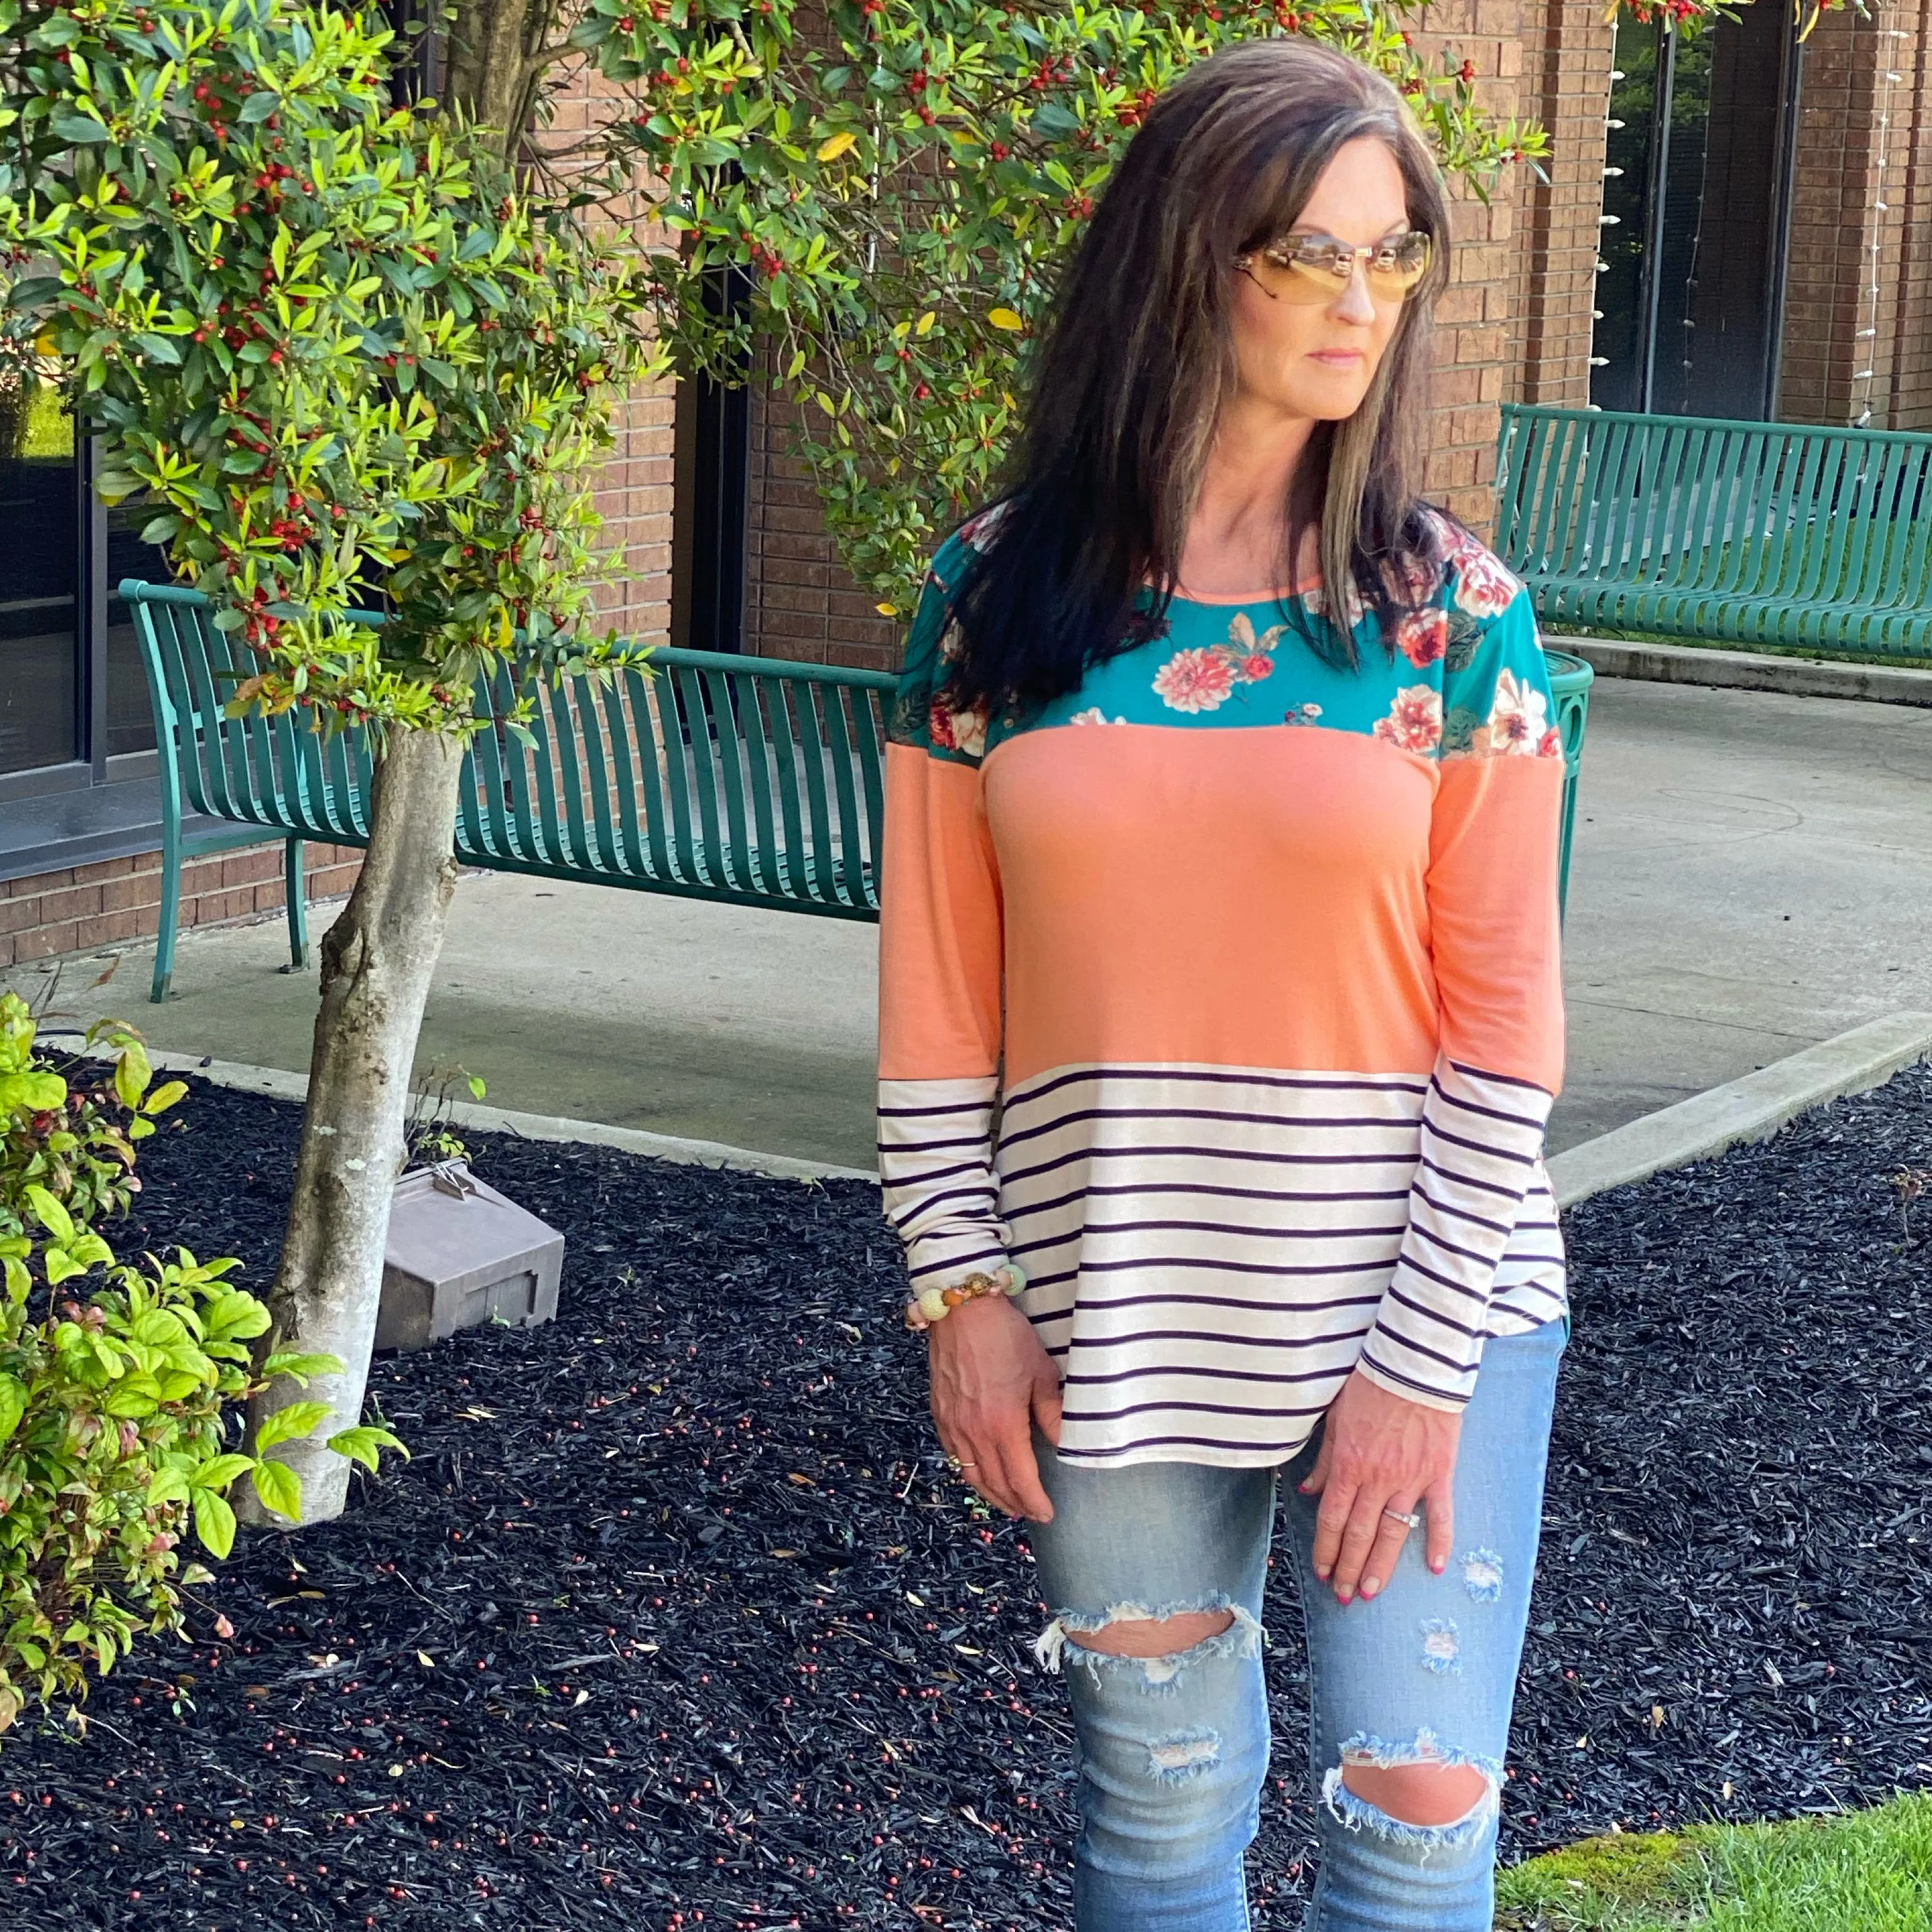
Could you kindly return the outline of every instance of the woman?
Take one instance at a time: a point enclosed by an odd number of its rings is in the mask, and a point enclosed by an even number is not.
[[[1248,1924],[1242,1870],[1269,1750],[1259,1623],[1280,1477],[1306,1624],[1322,1868],[1309,1924],[1319,1932],[1489,1932],[1501,1763],[1528,1600],[1556,1372],[1567,1333],[1563,1261],[1540,1150],[1562,1057],[1556,872],[1562,760],[1528,600],[1474,537],[1415,496],[1430,305],[1448,275],[1449,218],[1434,164],[1393,88],[1343,56],[1293,38],[1241,44],[1190,70],[1155,106],[1125,157],[1060,292],[1010,484],[938,552],[914,622],[890,759],[882,941],[880,1151],[888,1212],[905,1240],[942,1444],[988,1502],[1028,1518],[1051,1621],[1040,1654],[1067,1672],[1079,1740],[1075,1915],[1080,1932],[1227,1932]]]

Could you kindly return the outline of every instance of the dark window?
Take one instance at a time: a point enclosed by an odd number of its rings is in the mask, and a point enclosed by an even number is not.
[[[82,755],[77,607],[79,484],[72,419],[62,410],[56,389],[29,366],[10,371],[14,379],[0,394],[0,773],[11,774],[75,760]]]
[[[750,398],[747,379],[727,385],[703,375],[679,382],[676,406],[672,639],[682,647],[728,652],[742,650],[748,489]],[[706,297],[714,313],[743,312],[748,292],[742,269],[725,268],[715,273],[706,284]]]
[[[1604,212],[1612,218],[1602,230],[1592,398],[1598,407],[1744,419],[1765,418],[1774,412],[1793,122],[1800,54],[1788,10],[1758,6],[1689,34],[1640,22],[1626,5],[1618,17]]]
[[[139,536],[148,512],[131,506],[106,510],[93,488],[94,448],[76,430],[47,373],[27,353],[16,351],[0,368],[0,880],[154,847],[159,842],[152,707],[128,612],[110,591],[122,577],[164,575],[163,561]]]

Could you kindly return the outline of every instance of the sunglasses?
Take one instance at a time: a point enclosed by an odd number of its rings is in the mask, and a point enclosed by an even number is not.
[[[1328,303],[1342,296],[1351,284],[1358,260],[1363,264],[1371,293],[1377,300],[1399,303],[1408,297],[1426,274],[1432,248],[1428,232],[1412,230],[1359,247],[1319,232],[1292,232],[1235,260],[1235,264],[1273,298],[1307,306]]]

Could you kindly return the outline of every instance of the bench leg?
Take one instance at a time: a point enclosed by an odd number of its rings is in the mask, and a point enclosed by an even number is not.
[[[162,889],[157,938],[157,951],[150,998],[152,1003],[163,1003],[170,995],[175,953],[181,884],[182,860],[176,837],[164,835],[162,872]]]
[[[303,970],[309,963],[304,871],[303,840],[292,837],[285,842],[285,892],[291,958],[290,971]]]

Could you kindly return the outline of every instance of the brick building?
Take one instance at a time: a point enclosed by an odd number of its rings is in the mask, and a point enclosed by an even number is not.
[[[1869,0],[1866,14],[1839,4],[1800,46],[1785,0],[1752,0],[1741,18],[1688,41],[1639,22],[1628,8],[1606,25],[1600,0],[1438,0],[1418,38],[1472,61],[1493,111],[1540,119],[1552,136],[1546,184],[1520,170],[1490,203],[1460,201],[1457,278],[1442,308],[1430,490],[1479,526],[1486,517],[1498,404],[1508,400],[1932,430],[1932,0]],[[104,512],[90,494],[88,451],[55,410],[38,407],[0,478],[0,964],[106,949],[152,932],[160,895],[152,728],[127,613],[108,592],[121,575],[147,574],[136,513]],[[884,667],[897,656],[896,628],[842,572],[820,526],[808,478],[787,453],[789,404],[759,382],[735,392],[698,385],[634,398],[599,496],[626,568],[614,611],[639,636],[788,657]],[[281,902],[278,854],[273,846],[204,860],[186,883],[184,923],[268,914]],[[345,890],[355,855],[321,850],[309,855],[316,897]]]

